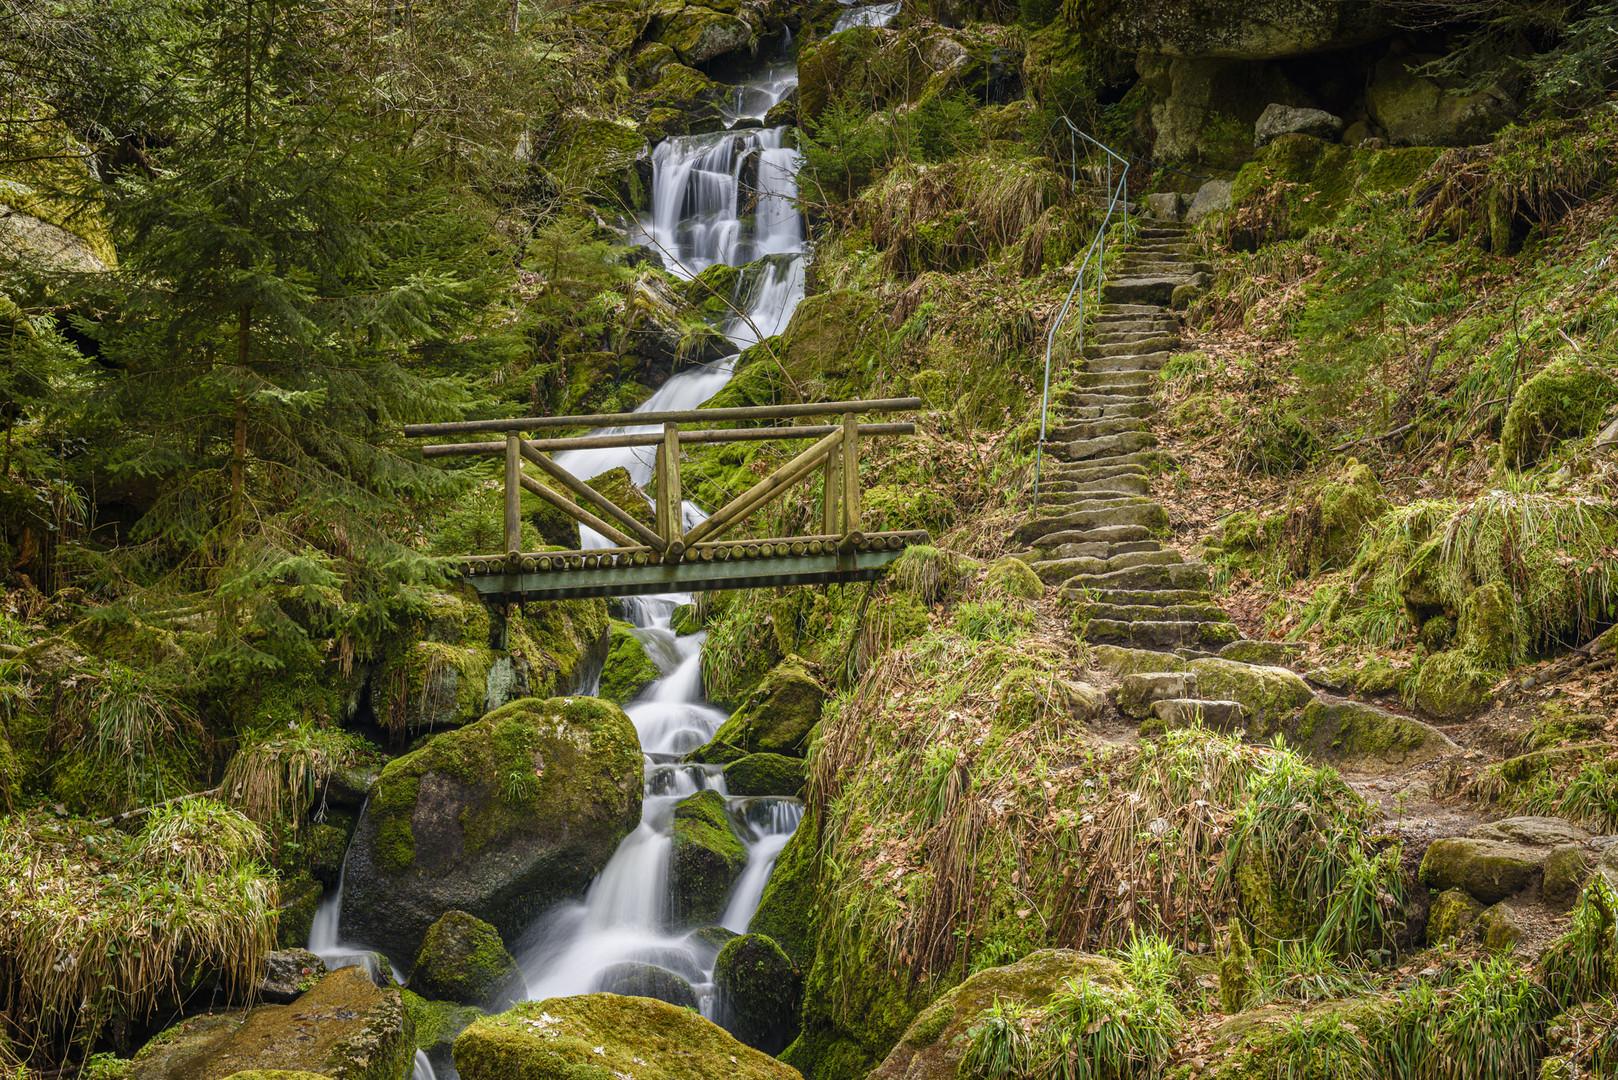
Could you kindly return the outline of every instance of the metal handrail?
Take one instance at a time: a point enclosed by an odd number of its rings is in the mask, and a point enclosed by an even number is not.
[[[1098,304],[1104,268],[1106,236],[1120,201],[1125,203],[1123,215],[1127,222],[1127,183],[1130,164],[1128,159],[1077,128],[1065,115],[1060,120],[1070,129],[1071,184],[1077,190],[1079,163],[1079,139],[1099,149],[1106,155],[1108,203],[1104,217],[1089,246],[1062,307],[1047,335],[1039,439],[1037,447],[1033,499],[1033,508],[1037,509],[1038,504],[1043,446],[1046,441],[1051,365],[1055,339],[1069,312],[1077,294],[1079,327],[1078,347],[1082,356],[1083,346],[1085,293],[1082,284],[1093,260],[1096,268],[1095,281]],[[1114,180],[1114,162],[1123,167]]]

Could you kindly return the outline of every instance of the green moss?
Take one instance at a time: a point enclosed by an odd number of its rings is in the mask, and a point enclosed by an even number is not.
[[[281,905],[277,912],[277,948],[303,947],[307,943],[313,919],[324,892],[322,884],[306,874],[301,874],[288,882],[282,883],[279,890]]]
[[[1414,690],[1417,707],[1428,715],[1443,720],[1459,720],[1468,718],[1486,706],[1492,698],[1494,675],[1464,651],[1457,649],[1426,657],[1416,675]]]
[[[779,855],[748,929],[767,935],[779,945],[800,969],[808,968],[814,957],[817,933],[815,917],[819,909],[817,856],[818,847],[812,823],[807,818],[795,832]]]
[[[1304,937],[1311,929],[1306,910],[1283,876],[1284,867],[1273,866],[1263,853],[1252,847],[1247,847],[1237,862],[1234,875],[1239,899],[1239,908],[1244,919],[1267,941],[1292,940]],[[1233,933],[1239,924],[1233,923]]]
[[[456,1037],[474,1022],[485,1015],[481,1009],[440,1001],[429,1000],[407,989],[402,992],[402,1001],[414,1025],[416,1046],[428,1055],[436,1069],[451,1062],[452,1045]]]
[[[1334,222],[1357,194],[1376,194],[1405,190],[1421,179],[1443,151],[1429,147],[1392,149],[1352,148],[1292,133],[1275,139],[1237,173],[1232,186],[1232,213],[1239,215],[1244,211],[1264,217],[1270,240],[1302,237],[1312,228]]]
[[[1188,671],[1186,660],[1173,654],[1105,645],[1094,647],[1091,653],[1097,667],[1120,677],[1132,674]]]
[[[733,314],[738,286],[743,269],[716,262],[681,287],[685,300],[711,321],[726,319]]]
[[[610,622],[605,599],[579,599],[548,602],[529,606],[525,611],[512,613],[508,621],[508,645],[512,659],[520,662],[525,674],[526,696],[550,697],[578,690],[592,654],[598,658],[608,636]]]
[[[1510,468],[1521,468],[1537,461],[1561,441],[1594,430],[1605,419],[1607,407],[1618,399],[1618,383],[1604,370],[1576,357],[1556,361],[1520,386],[1510,403],[1501,432],[1500,452],[1503,462]]]
[[[795,1072],[761,1052],[744,1045],[695,1012],[649,998],[599,993],[525,1003],[496,1017],[478,1020],[455,1041],[455,1063],[464,1077],[509,1080],[608,1080],[629,1075],[641,1080],[800,1080]]]
[[[592,199],[615,209],[644,210],[650,207],[651,193],[636,171],[636,160],[647,153],[647,138],[633,124],[610,119],[578,117],[563,121],[561,137],[551,141],[544,162],[545,167],[568,189],[586,191]]]
[[[866,361],[874,358],[886,338],[886,317],[872,296],[853,290],[836,290],[807,298],[798,306],[780,340],[779,355],[787,377],[798,384],[811,379],[839,380],[863,373]]]
[[[763,753],[749,755],[725,766],[724,773],[727,791],[734,796],[780,796],[795,797],[801,795],[806,778],[805,767],[803,760],[776,754]]]
[[[492,926],[462,911],[450,911],[441,916],[428,930],[410,976],[410,986],[418,993],[428,998],[498,1010],[520,999],[525,991],[522,975],[505,947],[498,931]]]
[[[1037,599],[1044,594],[1044,584],[1025,561],[1007,556],[991,564],[985,576],[983,586],[986,592],[1012,598]]]
[[[870,529],[878,531],[925,530],[936,535],[946,530],[955,519],[957,512],[956,504],[947,495],[927,488],[915,488],[908,485],[873,485],[861,493],[862,517]]]
[[[1220,962],[1219,975],[1219,996],[1221,1009],[1228,1014],[1240,1013],[1253,998],[1255,978],[1252,953],[1243,933],[1239,922],[1233,922],[1230,928],[1225,952]]]
[[[1519,641],[1525,636],[1518,624],[1518,604],[1510,586],[1505,581],[1494,581],[1475,589],[1463,605],[1459,627],[1460,647],[1484,669],[1505,669],[1519,653]]]
[[[1426,937],[1428,945],[1435,946],[1455,940],[1468,929],[1482,911],[1482,906],[1462,889],[1451,888],[1443,891],[1435,898],[1429,913]]]
[[[705,790],[683,800],[675,809],[670,864],[670,894],[675,917],[685,927],[716,923],[723,913],[732,887],[746,865],[747,853],[730,819],[723,796],[712,790]]]
[[[1307,703],[1296,721],[1284,726],[1290,743],[1318,758],[1344,768],[1411,764],[1431,758],[1452,748],[1440,733],[1424,724],[1372,706],[1352,701],[1326,702],[1318,699]]]
[[[788,656],[768,674],[721,727],[710,742],[688,756],[689,760],[725,764],[759,752],[801,756],[806,752],[809,733],[818,721],[828,694],[799,657]]]
[[[631,627],[623,623],[613,622],[611,626],[611,641],[601,677],[599,696],[620,705],[626,704],[641,695],[650,684],[661,678],[661,671],[646,653],[644,646]]]
[[[797,1014],[801,993],[801,980],[791,960],[778,944],[765,935],[750,933],[727,942],[716,960],[713,977],[721,1002],[722,1025],[744,1043],[768,1053],[778,1053],[797,1036]]]
[[[1198,677],[1199,694],[1205,699],[1238,701],[1246,708],[1252,734],[1263,736],[1275,731],[1299,709],[1314,699],[1314,695],[1302,678],[1285,668],[1256,666],[1219,658],[1202,658],[1191,661],[1186,667]]]

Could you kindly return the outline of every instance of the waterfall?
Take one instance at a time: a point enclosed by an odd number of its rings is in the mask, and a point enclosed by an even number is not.
[[[831,32],[835,33],[859,26],[885,27],[897,16],[901,5],[897,0],[893,2],[854,6],[850,0],[841,0],[847,8],[838,17]]]

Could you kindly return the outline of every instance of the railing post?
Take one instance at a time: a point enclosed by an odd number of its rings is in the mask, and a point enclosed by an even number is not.
[[[683,537],[683,496],[681,486],[679,454],[679,429],[677,423],[669,422],[664,425],[664,440],[658,450],[662,465],[658,490],[658,508],[663,527],[661,533],[668,545],[666,555],[677,559],[685,549]]]
[[[843,467],[841,456],[836,454],[828,454],[824,466],[824,475],[821,532],[827,535],[841,535],[841,508],[839,503],[840,479]]]
[[[861,518],[858,470],[858,426],[855,413],[844,413],[842,495],[844,527],[842,531],[845,537],[857,537],[860,532]]]
[[[510,558],[521,554],[521,469],[520,434],[514,432],[507,434],[504,494],[504,528],[505,550]]]

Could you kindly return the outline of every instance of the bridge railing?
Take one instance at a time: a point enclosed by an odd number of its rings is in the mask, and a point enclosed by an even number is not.
[[[918,397],[787,405],[579,416],[530,417],[407,426],[404,433],[412,438],[490,433],[504,435],[499,441],[437,443],[423,446],[424,457],[504,456],[504,555],[467,555],[458,560],[467,576],[592,569],[895,550],[925,539],[925,534],[889,533],[866,535],[861,530],[859,468],[861,439],[914,434],[912,423],[859,423],[860,414],[908,411],[922,407]],[[816,439],[810,446],[687,530],[684,523],[680,455],[681,447],[747,441]],[[653,446],[656,520],[650,525],[550,457],[557,451]],[[723,536],[793,488],[818,476],[823,487],[818,534],[767,539],[723,540]],[[614,547],[563,551],[525,552],[521,551],[521,492],[528,491],[607,539]],[[539,430],[630,426],[662,429],[534,439],[525,434]],[[791,420],[836,415],[838,423],[716,429],[705,425],[732,422]],[[548,479],[544,484],[524,470],[529,464]]]

